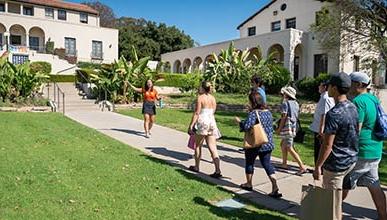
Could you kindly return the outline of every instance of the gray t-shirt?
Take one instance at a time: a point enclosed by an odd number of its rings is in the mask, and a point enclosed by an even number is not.
[[[359,148],[358,147],[358,114],[356,106],[351,102],[347,100],[347,101],[337,103],[326,115],[325,127],[324,134],[335,134],[335,137],[331,153],[327,159],[324,164],[324,169],[333,172],[341,172],[345,171],[351,167],[357,160]]]
[[[295,125],[299,116],[299,105],[297,101],[293,100],[288,100],[283,102],[280,108],[282,114],[287,114],[289,118],[290,115],[291,117],[291,122]],[[290,106],[290,111],[289,109]]]
[[[319,101],[317,104],[316,109],[314,113],[314,118],[312,123],[310,126],[310,130],[316,133],[319,133],[321,117],[325,114],[332,108],[333,108],[335,104],[334,99],[328,96],[328,92],[325,92],[321,94]]]

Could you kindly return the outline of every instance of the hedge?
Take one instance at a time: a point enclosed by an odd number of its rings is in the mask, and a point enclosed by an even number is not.
[[[42,72],[40,73],[47,74],[51,74],[52,70],[52,67],[50,63],[42,61],[36,61],[38,62],[34,62],[30,63],[30,71],[33,73]]]
[[[93,74],[98,74],[92,69],[80,69],[76,70],[76,78],[78,82],[84,83],[88,83],[89,80],[90,82],[90,75]]]
[[[175,73],[160,73],[162,74],[158,74],[157,77],[159,80],[156,82],[155,83],[156,86],[175,87],[181,87],[185,85],[184,81],[186,77],[184,76],[187,74]]]
[[[76,76],[74,75],[50,75],[50,81],[55,82],[73,82],[71,83],[75,82]]]
[[[307,77],[297,82],[296,81],[296,86],[298,89],[302,94],[304,98],[309,100],[318,101],[320,97],[320,95],[318,91],[318,87],[320,84],[320,83],[329,79],[329,74],[321,74],[315,78]]]

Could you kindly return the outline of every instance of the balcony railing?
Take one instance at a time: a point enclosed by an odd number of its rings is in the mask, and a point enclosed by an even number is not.
[[[28,53],[29,49],[28,51],[28,47],[24,46],[21,46],[9,45],[9,51],[13,53]]]
[[[30,46],[29,49],[30,51],[34,51],[38,53],[47,53],[46,51],[46,47],[42,46]]]

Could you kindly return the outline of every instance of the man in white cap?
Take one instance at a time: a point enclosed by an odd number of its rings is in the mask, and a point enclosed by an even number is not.
[[[383,141],[377,139],[373,133],[373,132],[377,118],[377,110],[376,106],[381,102],[375,96],[367,92],[367,88],[370,83],[370,77],[365,73],[359,72],[355,72],[350,75],[352,83],[351,88],[352,92],[355,96],[353,102],[357,108],[359,116],[358,126],[359,128],[359,149],[358,160],[353,170],[344,178],[343,187],[343,200],[347,197],[349,190],[353,189],[357,186],[367,187],[369,189],[378,212],[379,219],[387,220],[386,201],[385,195],[380,185],[378,173],[378,167],[382,157]]]

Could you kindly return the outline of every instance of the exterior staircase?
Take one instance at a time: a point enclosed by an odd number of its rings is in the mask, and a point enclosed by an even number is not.
[[[65,114],[69,112],[78,111],[92,111],[99,110],[99,105],[94,103],[96,100],[89,99],[85,99],[80,95],[79,95],[78,91],[73,83],[57,83],[55,86],[54,83],[49,83],[43,90],[44,96],[52,100],[56,100],[57,110],[59,112],[63,112],[64,109]],[[58,96],[58,86],[60,91]],[[63,93],[64,95],[64,102],[63,99]]]

